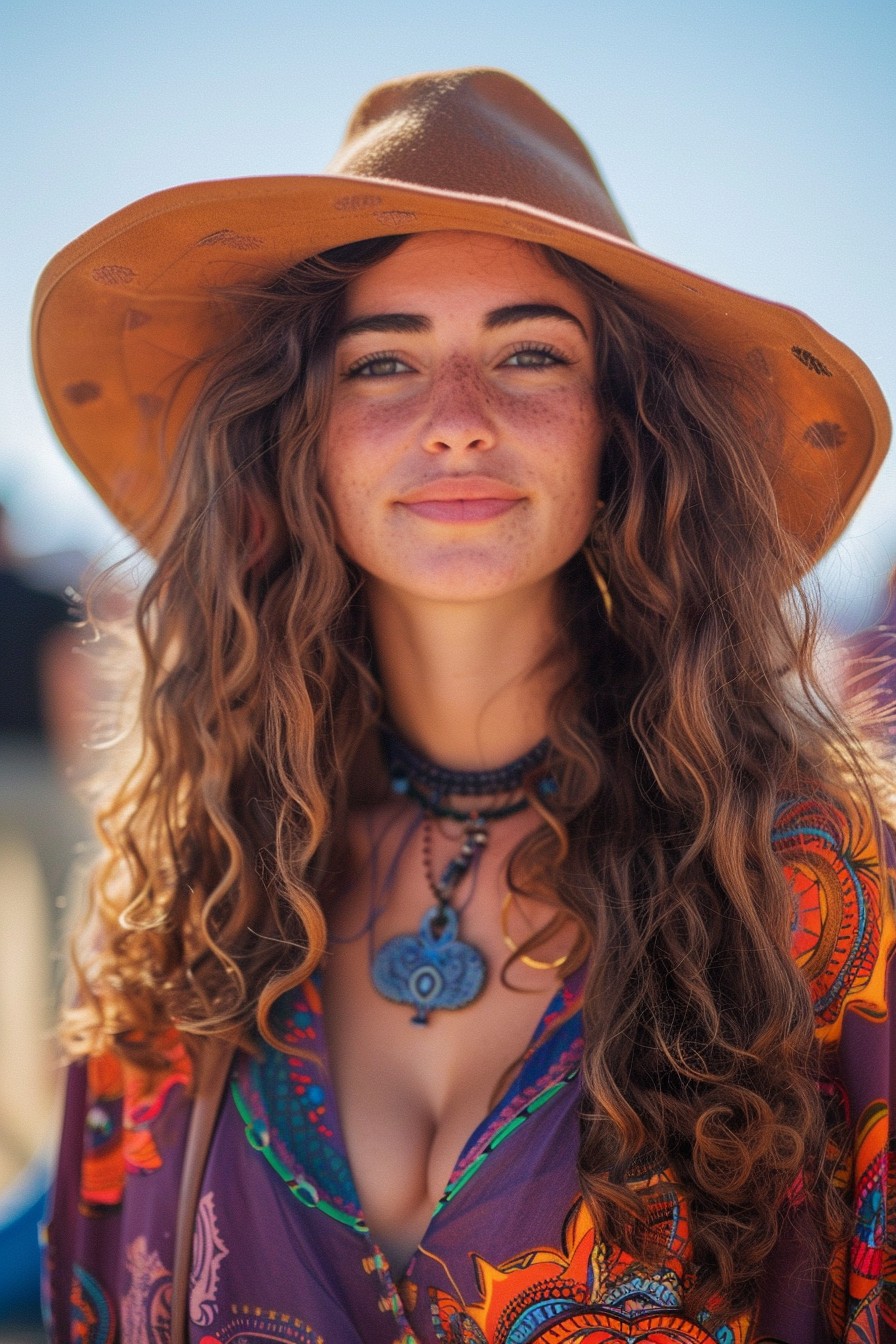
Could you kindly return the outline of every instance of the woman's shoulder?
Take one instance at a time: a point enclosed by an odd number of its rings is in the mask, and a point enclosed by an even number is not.
[[[869,803],[848,792],[819,791],[783,799],[778,805],[774,816],[771,839],[773,850],[784,865],[803,862],[811,865],[820,873],[827,872],[847,884],[865,879],[881,885],[887,870],[893,868],[893,840],[880,816]]]
[[[835,796],[828,792],[787,799],[778,806],[772,832],[772,845],[793,894],[792,951],[810,984],[819,1035],[824,1042],[834,1044],[840,1039],[845,1014],[849,1009],[878,1022],[887,1017],[886,982],[887,968],[896,940],[893,912],[893,839],[871,806],[844,792]]]

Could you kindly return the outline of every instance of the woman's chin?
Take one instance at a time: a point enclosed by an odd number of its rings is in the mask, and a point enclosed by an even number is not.
[[[499,600],[530,587],[534,590],[541,588],[545,580],[552,578],[552,571],[542,574],[534,573],[524,564],[509,564],[505,556],[501,562],[491,566],[467,563],[459,559],[442,559],[436,564],[404,567],[398,572],[368,576],[379,588],[393,591],[404,598],[443,604],[477,603]]]

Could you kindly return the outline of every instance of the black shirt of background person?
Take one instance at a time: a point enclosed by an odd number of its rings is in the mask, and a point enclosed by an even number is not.
[[[47,726],[42,705],[41,655],[47,636],[69,622],[69,607],[62,598],[31,586],[11,570],[0,570],[0,705],[0,736],[23,737],[43,743],[47,743]]]

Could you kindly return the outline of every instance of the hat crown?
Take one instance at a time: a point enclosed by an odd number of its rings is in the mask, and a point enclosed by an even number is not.
[[[342,145],[328,169],[333,173],[382,179],[510,201],[550,212],[625,239],[631,238],[590,154],[569,123],[525,83],[500,70],[478,68],[413,76],[379,85],[364,98],[351,117]]]

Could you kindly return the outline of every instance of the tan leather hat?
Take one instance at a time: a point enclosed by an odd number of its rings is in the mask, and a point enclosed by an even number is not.
[[[112,215],[69,245],[50,262],[38,283],[33,318],[33,344],[37,381],[62,445],[115,514],[139,538],[147,538],[165,491],[167,461],[203,371],[197,360],[225,333],[227,313],[212,292],[235,281],[272,277],[300,259],[337,245],[381,235],[451,229],[482,231],[551,246],[585,262],[650,300],[659,312],[685,324],[700,345],[750,365],[768,384],[785,430],[770,467],[784,522],[817,556],[836,538],[864,495],[886,451],[891,427],[885,402],[873,375],[853,352],[800,312],[719,285],[651,255],[635,246],[584,145],[564,119],[524,83],[499,70],[471,69],[409,77],[375,88],[356,109],[337,157],[323,175],[249,178],[186,185],[149,196]]]

